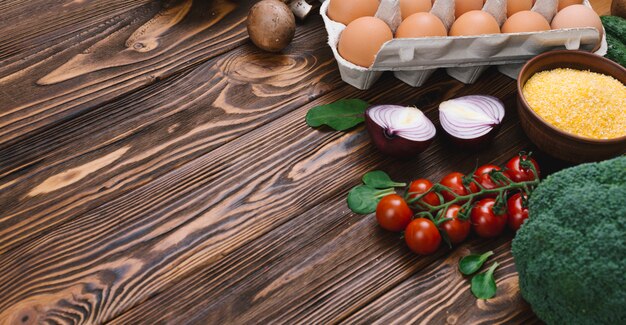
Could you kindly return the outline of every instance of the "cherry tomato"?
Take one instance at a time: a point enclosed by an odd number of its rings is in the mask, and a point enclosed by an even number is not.
[[[461,207],[453,204],[447,210],[444,217],[452,219],[444,222],[440,224],[441,229],[446,232],[452,244],[457,244],[463,242],[468,236],[470,232],[471,225],[469,220],[461,220],[457,217]]]
[[[515,182],[531,181],[539,177],[540,172],[539,167],[535,160],[525,155],[519,155],[510,159],[506,164],[507,174],[508,177]],[[520,162],[522,159],[526,160],[530,160],[534,166],[536,170],[538,175],[536,177],[532,170],[524,168],[520,166]]]
[[[488,164],[480,167],[475,171],[474,175],[474,179],[482,186],[487,189],[494,189],[500,186],[492,180],[489,174],[492,170],[500,171],[501,169],[500,167],[495,165]]]
[[[416,253],[423,255],[428,255],[434,253],[438,248],[441,242],[441,236],[438,229],[431,220],[424,218],[417,218],[409,224],[405,231],[405,240],[410,249]]]
[[[386,230],[398,232],[403,231],[411,221],[413,213],[403,198],[396,194],[384,196],[378,204],[376,210],[376,217],[380,226]]]
[[[512,230],[517,231],[524,222],[529,216],[528,208],[523,206],[522,201],[523,201],[521,193],[517,193],[510,197],[507,202],[508,222],[509,226]]]
[[[496,215],[493,210],[495,203],[495,199],[491,198],[486,198],[479,201],[473,208],[471,212],[471,222],[475,231],[479,236],[484,238],[495,237],[501,234],[507,223],[507,217],[506,213],[500,215]]]
[[[410,185],[409,189],[409,193],[415,193],[417,194],[412,194],[408,197],[411,199],[415,198],[421,195],[431,189],[433,185],[429,180],[425,179],[420,179],[413,181]],[[419,202],[423,202],[432,206],[440,205],[440,201],[437,195],[431,192],[422,198]]]
[[[451,188],[453,192],[459,195],[466,195],[470,194],[463,184],[464,174],[457,172],[452,172],[443,177],[440,184]],[[443,191],[441,192],[446,202],[452,201],[456,197],[448,191]],[[477,186],[473,183],[471,183],[468,189],[472,192],[477,192],[478,190]]]

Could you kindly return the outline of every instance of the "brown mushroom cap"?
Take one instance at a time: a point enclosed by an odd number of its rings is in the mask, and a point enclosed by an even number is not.
[[[250,10],[247,20],[247,28],[250,39],[255,45],[264,50],[271,52],[279,52],[289,45],[295,34],[295,18],[292,12],[286,4],[277,0],[262,0],[253,6]]]

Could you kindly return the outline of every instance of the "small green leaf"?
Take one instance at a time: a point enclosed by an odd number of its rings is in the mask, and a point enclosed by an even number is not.
[[[362,179],[363,183],[373,188],[380,189],[384,188],[397,187],[402,187],[407,185],[403,183],[394,182],[389,176],[389,175],[382,171],[373,171],[365,174]]]
[[[391,187],[390,189],[378,190],[375,189],[366,185],[360,185],[353,188],[349,193],[347,198],[347,202],[350,209],[354,212],[360,214],[367,214],[375,212],[377,204],[384,196],[395,193],[395,192]]]
[[[471,281],[471,290],[475,297],[479,299],[489,299],[495,296],[497,289],[495,279],[493,274],[498,265],[498,262],[494,262],[494,264],[490,267],[488,271],[479,274],[473,277]]]
[[[466,275],[470,275],[478,271],[489,257],[494,254],[493,251],[489,251],[480,255],[476,254],[463,257],[459,262],[459,269],[462,274]]]
[[[331,104],[314,107],[307,112],[306,119],[306,123],[312,127],[318,127],[322,125],[326,125],[338,131],[344,131],[364,122],[364,114],[369,105],[369,103],[359,99],[343,99]]]

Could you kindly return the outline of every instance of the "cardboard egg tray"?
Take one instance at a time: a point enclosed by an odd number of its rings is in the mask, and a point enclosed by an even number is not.
[[[393,39],[385,43],[377,54],[374,64],[368,68],[355,65],[340,56],[337,49],[340,34],[346,26],[330,19],[327,15],[329,1],[325,1],[320,9],[328,35],[328,41],[339,67],[342,79],[347,83],[359,89],[369,89],[381,76],[386,71],[393,71],[396,78],[415,88],[423,85],[438,68],[445,68],[448,75],[466,84],[474,83],[489,66],[497,66],[500,72],[515,79],[524,63],[531,58],[546,51],[562,49],[591,51],[599,41],[599,32],[594,28],[579,28],[555,30],[540,32],[482,35],[478,36],[430,37],[407,39]],[[401,22],[399,0],[382,0],[375,16],[386,22],[394,32]],[[436,0],[430,12],[440,18],[448,30],[454,21],[454,0]],[[491,13],[501,26],[506,19],[506,0],[487,0],[482,10]],[[541,14],[550,22],[556,13],[558,0],[537,0],[532,10]],[[605,38],[596,54],[605,55],[607,46]],[[589,1],[584,0],[583,4],[591,8]]]

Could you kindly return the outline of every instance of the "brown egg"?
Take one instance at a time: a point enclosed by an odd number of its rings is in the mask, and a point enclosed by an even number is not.
[[[582,4],[583,2],[583,0],[559,0],[558,2],[558,6],[557,10],[559,11],[566,7],[571,6],[569,5]]]
[[[459,19],[458,18],[465,13],[474,10],[481,10],[484,4],[484,0],[456,0],[455,3],[455,18]]]
[[[527,10],[531,10],[531,9],[533,5],[533,1],[531,0],[507,0],[507,17],[509,17],[518,12]]]
[[[429,12],[432,7],[431,0],[400,0],[400,5],[401,15],[403,20],[415,13],[420,12]]]
[[[348,61],[363,67],[368,67],[372,65],[378,52],[384,43],[392,39],[393,35],[391,30],[385,22],[375,17],[361,17],[348,24],[341,34],[338,44],[338,51],[341,56]]]
[[[330,0],[327,13],[328,17],[332,20],[347,25],[354,20],[361,17],[370,16],[374,16],[379,6],[379,0]]]
[[[527,11],[520,11],[514,14],[506,20],[502,27],[502,33],[534,32],[550,30],[551,26],[545,18],[545,17],[540,14],[536,12],[525,10]]]
[[[492,15],[486,12],[479,10],[474,10],[465,13],[454,22],[449,32],[449,36],[468,36],[472,35],[495,34],[500,33],[500,29],[498,23]]]
[[[552,29],[572,28],[581,27],[594,27],[600,32],[600,40],[602,39],[604,32],[602,23],[597,13],[592,9],[584,5],[575,4],[564,8],[556,14],[552,21],[551,26]],[[597,45],[594,51],[600,47],[601,40]]]
[[[442,21],[436,16],[427,12],[418,12],[405,19],[399,26],[396,31],[396,38],[413,38],[435,36],[447,36],[447,31]]]

